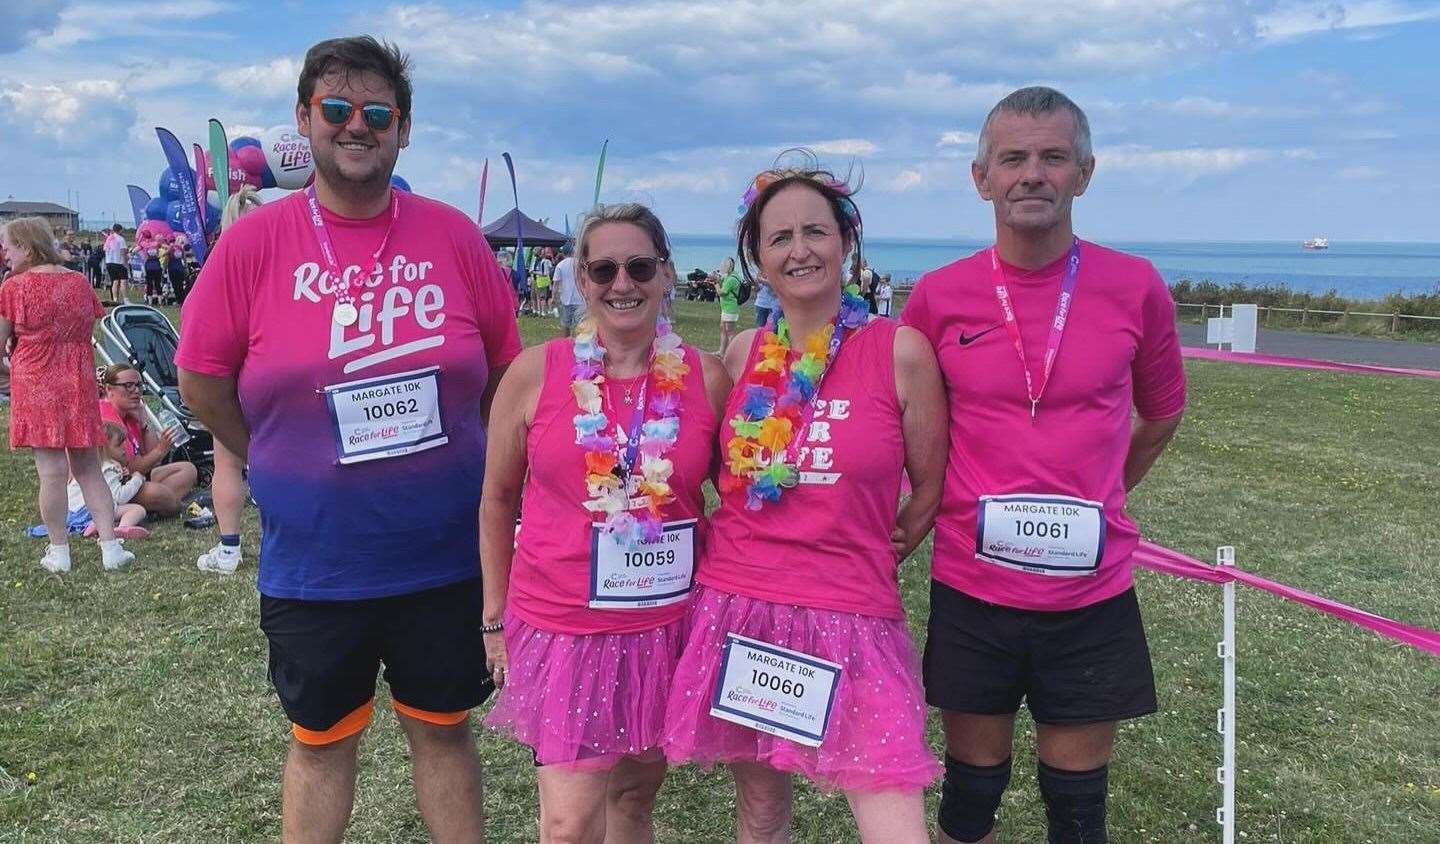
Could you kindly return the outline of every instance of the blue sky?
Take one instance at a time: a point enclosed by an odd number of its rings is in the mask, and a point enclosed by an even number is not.
[[[1299,239],[1322,233],[1336,240],[1440,240],[1440,2],[1411,0],[1120,0],[1063,4],[1048,0],[633,0],[624,3],[538,2],[457,3],[307,2],[243,3],[224,0],[76,2],[9,1],[0,39],[0,196],[65,202],[77,190],[85,218],[128,217],[125,183],[152,188],[164,164],[152,127],[166,126],[187,142],[202,139],[206,117],[218,117],[234,135],[292,122],[295,81],[305,48],[321,38],[366,32],[393,40],[412,55],[416,91],[413,140],[396,169],[418,190],[474,213],[480,162],[491,159],[487,222],[510,205],[500,152],[516,159],[522,204],[533,216],[573,215],[589,203],[600,142],[611,139],[603,199],[648,201],[675,232],[729,231],[747,179],[787,146],[808,145],[834,168],[863,170],[862,207],[870,236],[985,237],[993,230],[989,209],[975,195],[968,166],[983,115],[998,98],[1019,85],[1043,82],[1066,90],[1090,115],[1098,163],[1090,191],[1077,205],[1077,228],[1087,236],[1115,240]]]

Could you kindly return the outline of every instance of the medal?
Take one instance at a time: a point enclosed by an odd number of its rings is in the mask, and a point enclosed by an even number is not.
[[[335,306],[333,310],[332,316],[335,323],[343,327],[349,327],[355,324],[358,320],[358,311],[352,303],[348,302],[338,302]]]

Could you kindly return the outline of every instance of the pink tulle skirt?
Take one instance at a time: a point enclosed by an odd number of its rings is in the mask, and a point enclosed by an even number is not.
[[[531,748],[539,765],[569,766],[580,770],[606,770],[627,756],[658,756],[666,704],[681,639],[682,620],[652,630],[613,634],[570,635],[543,631],[511,615],[504,619],[509,668],[496,705],[484,721],[486,726],[509,735]]]
[[[696,585],[684,624],[688,635],[675,674],[665,720],[664,750],[672,763],[692,762],[707,767],[717,763],[753,762],[804,776],[823,789],[872,791],[924,789],[940,775],[941,767],[925,740],[927,710],[919,676],[919,662],[904,621],[773,603]],[[827,732],[818,749],[809,747],[709,715],[727,634],[732,632],[816,656],[843,665]]]

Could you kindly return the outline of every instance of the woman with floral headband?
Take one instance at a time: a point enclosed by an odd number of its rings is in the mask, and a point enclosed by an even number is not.
[[[861,247],[860,219],[848,187],[827,173],[809,169],[762,172],[746,195],[747,209],[738,226],[738,253],[746,276],[756,264],[769,280],[781,303],[766,328],[740,333],[724,360],[735,383],[722,421],[722,494],[686,621],[687,638],[668,704],[665,748],[670,762],[728,763],[736,780],[739,839],[744,842],[788,841],[792,773],[846,794],[864,842],[927,842],[922,791],[941,771],[925,740],[926,708],[897,583],[897,567],[930,530],[940,498],[946,445],[945,405],[936,359],[923,336],[888,320],[869,321],[865,303],[842,289],[846,254]],[[907,470],[915,491],[900,507],[901,470]]]
[[[486,722],[531,747],[539,772],[541,840],[653,840],[651,811],[666,769],[659,738],[695,562],[707,538],[701,483],[713,475],[719,413],[731,383],[720,360],[684,344],[664,316],[665,293],[675,282],[668,239],[658,218],[641,204],[598,206],[579,226],[576,253],[579,287],[590,315],[575,335],[525,350],[508,369],[493,404],[480,518],[486,657],[502,697]]]

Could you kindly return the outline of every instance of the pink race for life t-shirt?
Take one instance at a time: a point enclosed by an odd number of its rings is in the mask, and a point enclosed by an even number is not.
[[[932,572],[935,579],[982,601],[1028,610],[1061,611],[1090,605],[1126,591],[1133,583],[1131,559],[1140,532],[1125,511],[1124,467],[1129,447],[1133,411],[1149,421],[1171,418],[1184,411],[1186,385],[1171,295],[1155,268],[1146,260],[1082,241],[1077,285],[1052,373],[1032,422],[1024,372],[998,302],[989,249],[924,275],[900,318],[926,335],[935,349],[948,390],[951,445],[941,509],[936,522]],[[1030,368],[1037,389],[1068,256],[1032,272],[1001,264]],[[982,559],[978,535],[984,529],[988,554]]]
[[[302,192],[247,214],[218,240],[184,306],[177,366],[205,375],[236,378],[239,398],[251,438],[248,456],[250,487],[261,514],[260,591],[269,597],[320,600],[353,600],[411,593],[479,576],[477,516],[486,450],[480,405],[493,369],[508,364],[521,350],[509,283],[475,224],[449,205],[395,190],[391,207],[373,219],[348,219],[322,212],[339,264],[353,280],[359,319],[347,327],[332,319],[336,293]],[[362,271],[384,241],[378,277]]]

